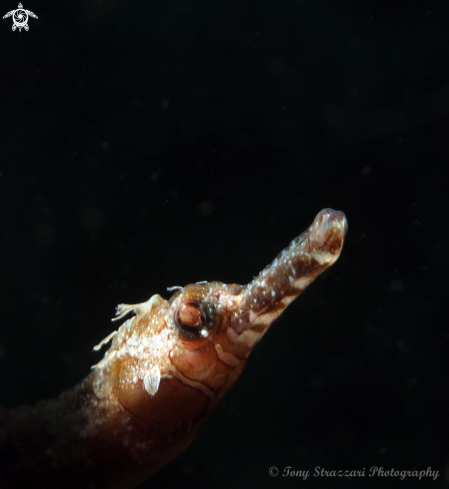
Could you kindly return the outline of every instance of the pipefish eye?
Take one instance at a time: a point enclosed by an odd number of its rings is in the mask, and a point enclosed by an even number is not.
[[[215,307],[211,304],[206,305],[200,302],[191,300],[181,303],[176,309],[174,317],[176,326],[177,326],[182,336],[186,339],[198,339],[205,338],[208,336],[214,325],[215,315]]]

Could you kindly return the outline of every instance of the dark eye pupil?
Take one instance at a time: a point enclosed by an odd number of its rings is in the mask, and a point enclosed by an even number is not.
[[[178,315],[178,319],[181,324],[187,327],[201,327],[202,323],[201,312],[197,306],[192,304],[184,304],[179,308]]]
[[[187,300],[179,305],[174,315],[174,320],[183,338],[194,340],[194,339],[207,338],[214,326],[215,322],[215,309],[213,305],[209,303],[205,303],[193,300]]]

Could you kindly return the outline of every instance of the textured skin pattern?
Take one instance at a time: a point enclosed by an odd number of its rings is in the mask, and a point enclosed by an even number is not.
[[[252,282],[245,286],[215,282],[206,282],[171,288],[177,290],[168,301],[157,294],[144,303],[135,305],[120,305],[117,309],[118,320],[130,313],[135,314],[95,348],[100,348],[112,339],[112,344],[103,359],[81,383],[53,400],[40,402],[35,406],[0,412],[0,482],[2,487],[30,487],[38,481],[48,487],[130,488],[135,486],[185,450],[224,394],[238,379],[252,349],[280,313],[321,273],[336,261],[340,254],[347,229],[346,218],[342,212],[324,208],[316,217],[311,226],[278,255]]]

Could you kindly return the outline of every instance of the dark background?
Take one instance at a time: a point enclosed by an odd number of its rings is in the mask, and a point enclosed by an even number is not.
[[[118,302],[139,303],[171,286],[206,280],[247,283],[326,206],[345,211],[350,229],[341,259],[283,314],[253,353],[241,379],[225,398],[189,451],[154,477],[150,487],[321,487],[444,487],[449,479],[447,370],[449,311],[446,293],[449,267],[448,188],[449,132],[449,6],[446,1],[304,0],[181,0],[60,2],[25,0],[24,6],[40,17],[29,21],[30,31],[11,32],[12,18],[0,21],[0,307],[0,404],[9,407],[51,397],[78,382],[101,357],[90,350],[114,328],[109,321]],[[270,466],[300,470],[370,468],[440,470],[439,480],[398,479],[272,478],[267,474]],[[16,0],[1,1],[2,14],[17,7]]]

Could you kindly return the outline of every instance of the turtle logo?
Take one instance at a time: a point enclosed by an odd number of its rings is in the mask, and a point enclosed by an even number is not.
[[[31,17],[38,19],[38,17],[32,12],[23,8],[23,4],[19,3],[18,8],[7,13],[3,17],[3,19],[7,18],[11,16],[13,21],[12,30],[14,31],[18,28],[20,33],[23,27],[27,32],[29,29],[28,22],[28,18]]]

